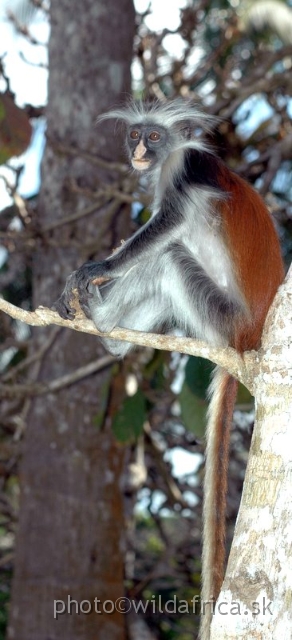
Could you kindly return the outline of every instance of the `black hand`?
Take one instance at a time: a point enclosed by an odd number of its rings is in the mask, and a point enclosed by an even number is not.
[[[77,289],[80,305],[86,316],[90,318],[91,316],[88,301],[94,295],[88,290],[93,287],[91,281],[95,278],[104,276],[105,268],[103,261],[99,263],[89,262],[84,264],[81,268],[73,272],[67,279],[65,287],[59,299],[54,304],[52,308],[58,312],[62,318],[73,320],[77,311],[72,306],[72,301],[74,297],[73,290]],[[99,292],[97,284],[95,287],[95,293],[102,302],[102,298]]]

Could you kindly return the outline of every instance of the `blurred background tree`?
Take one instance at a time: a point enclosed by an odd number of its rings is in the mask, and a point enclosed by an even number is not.
[[[1,352],[0,515],[0,637],[4,638],[10,608],[9,638],[28,640],[45,638],[115,640],[138,637],[189,640],[194,637],[194,617],[182,611],[159,611],[150,601],[163,604],[174,597],[189,604],[199,592],[203,442],[207,386],[212,366],[204,360],[139,348],[121,364],[104,354],[96,338],[54,328],[32,332],[1,314]],[[138,184],[125,167],[121,141],[113,133],[111,124],[95,127],[95,116],[121,101],[131,92],[130,68],[134,97],[162,100],[180,95],[195,100],[208,112],[221,117],[213,141],[221,157],[263,194],[274,216],[287,262],[291,260],[292,134],[292,11],[290,2],[260,0],[256,2],[179,0],[170,8],[158,0],[152,4],[137,0],[135,36],[132,0],[41,1],[18,1],[5,17],[30,49],[38,47],[32,26],[37,16],[50,24],[49,63],[49,94],[47,107],[29,105],[29,97],[18,104],[9,78],[7,60],[1,51],[0,140],[0,161],[6,164],[0,174],[12,201],[0,212],[1,294],[15,304],[29,308],[39,304],[50,305],[62,288],[66,275],[87,259],[102,257],[149,217],[149,201],[144,184]],[[229,543],[239,502],[253,420],[252,398],[240,388],[232,441],[228,510]],[[27,200],[21,196],[22,155],[18,161],[8,159],[21,154],[29,143],[32,128],[45,117],[47,126],[47,141],[43,159],[40,192]],[[68,593],[76,600],[113,600],[124,595],[145,605],[137,615],[63,615],[56,621],[53,617],[53,599],[66,600]]]

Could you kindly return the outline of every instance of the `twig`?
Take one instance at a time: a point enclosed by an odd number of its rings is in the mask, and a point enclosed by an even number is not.
[[[212,112],[219,113],[226,119],[230,118],[236,110],[246,99],[255,94],[265,93],[268,95],[273,91],[280,87],[288,93],[292,85],[291,76],[291,72],[290,70],[286,72],[278,73],[271,77],[269,76],[258,78],[253,82],[253,78],[249,79],[248,84],[244,87],[238,83],[238,85],[228,91],[228,97],[223,99],[220,104],[219,100],[214,108],[209,110]]]
[[[97,198],[94,203],[85,208],[81,211],[71,214],[53,222],[47,225],[42,228],[42,233],[46,232],[51,231],[63,225],[71,223],[87,216],[93,213],[104,204],[105,204],[106,200],[103,195],[103,197]]]
[[[5,56],[8,54],[4,53],[0,58],[0,75],[4,80],[6,84],[6,91],[9,92],[10,92],[10,81],[8,77],[5,72],[4,67],[3,60],[4,62]]]
[[[75,183],[71,183],[70,187],[73,192],[80,194],[92,199],[96,200],[101,196],[105,196],[107,200],[111,200],[112,198],[116,198],[117,200],[131,204],[138,201],[140,203],[147,205],[149,205],[150,199],[148,195],[141,192],[137,193],[133,193],[133,188],[131,188],[130,193],[120,190],[117,185],[114,184],[108,185],[104,188],[100,188],[96,191],[90,191],[79,186]]]
[[[107,355],[79,368],[72,373],[60,377],[50,382],[40,383],[33,383],[9,385],[0,385],[0,397],[4,397],[35,396],[44,395],[44,394],[58,391],[75,383],[109,366],[115,362],[115,359],[111,356]]]
[[[49,337],[41,346],[38,350],[33,353],[22,360],[17,364],[10,369],[6,374],[2,376],[2,382],[8,382],[11,378],[15,378],[16,375],[25,369],[39,360],[44,356],[46,352],[52,345],[61,329],[57,327],[53,327]]]
[[[47,63],[35,62],[34,62],[30,60],[25,56],[23,52],[19,52],[19,57],[20,55],[21,60],[23,60],[26,64],[36,68],[48,70],[48,68],[49,68]],[[40,44],[39,42],[38,44]]]
[[[80,157],[86,160],[92,164],[108,170],[113,170],[117,171],[121,173],[129,173],[129,167],[125,164],[108,161],[97,156],[91,155],[89,152],[78,147],[72,147],[63,143],[59,143],[54,138],[48,137],[48,141],[52,147],[54,151],[65,155],[69,155],[80,158]]]
[[[106,189],[96,192],[94,203],[83,209],[82,211],[71,214],[42,227],[42,233],[46,233],[66,224],[74,222],[90,215],[100,208],[106,206],[109,202],[109,209],[105,216],[103,216],[103,226],[106,228],[116,208],[120,206],[121,202],[129,203],[130,204],[137,201],[137,197],[129,196],[131,195],[115,190]],[[142,194],[138,201],[147,205],[150,199]],[[100,227],[99,232],[99,236],[102,237],[103,233]]]
[[[152,436],[150,425],[146,423],[144,426],[144,430],[147,435],[149,444],[151,449],[152,456],[158,467],[162,478],[165,484],[167,497],[172,505],[179,504],[183,507],[188,506],[184,498],[178,485],[175,481],[170,472],[164,459],[164,452],[162,452]]]
[[[37,40],[30,32],[27,25],[23,24],[21,24],[14,12],[10,11],[12,10],[7,10],[7,16],[8,18],[14,26],[17,32],[25,37],[30,43],[30,44],[40,46],[47,46],[46,43],[43,43]]]
[[[49,14],[49,3],[44,0],[30,0],[31,2],[35,7],[40,9],[45,13]]]

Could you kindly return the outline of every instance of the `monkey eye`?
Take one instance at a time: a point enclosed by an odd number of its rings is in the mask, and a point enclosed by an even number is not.
[[[131,139],[136,140],[139,138],[139,132],[136,130],[134,130],[130,132],[130,135]]]
[[[161,137],[161,135],[156,131],[154,131],[150,133],[149,138],[152,141],[159,141]]]

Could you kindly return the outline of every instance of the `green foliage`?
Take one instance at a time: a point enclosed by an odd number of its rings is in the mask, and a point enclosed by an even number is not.
[[[179,398],[180,402],[182,420],[186,428],[200,438],[204,435],[206,420],[207,402],[198,397],[186,384],[184,384]]]
[[[146,418],[146,402],[145,397],[141,390],[139,390],[132,396],[126,397],[118,413],[114,417],[112,423],[112,430],[117,440],[124,443],[133,441],[141,435],[143,431],[143,425]]]
[[[166,360],[165,353],[161,351],[156,350],[152,359],[149,361],[144,369],[143,374],[144,379],[148,381],[151,389],[160,390],[164,389],[166,384]]]
[[[103,424],[105,415],[107,410],[110,390],[111,382],[111,376],[108,376],[105,380],[101,388],[99,396],[99,410],[95,417],[94,422],[97,428],[100,429]],[[112,367],[112,375],[114,376],[117,372],[117,365]]]
[[[251,394],[244,385],[240,384],[239,383],[237,398],[237,403],[241,405],[248,405],[250,406],[254,401],[254,400]]]
[[[181,409],[181,416],[186,428],[190,431],[194,433],[199,437],[203,436],[205,430],[207,406],[206,395],[211,373],[213,369],[213,365],[207,360],[197,357],[189,357],[185,371],[185,379],[179,397]]]
[[[189,387],[196,395],[202,399],[206,400],[206,394],[210,379],[211,374],[214,368],[214,366],[210,361],[200,357],[189,357],[185,370],[185,380]]]
[[[159,556],[162,551],[163,551],[164,547],[163,543],[161,539],[157,534],[153,533],[148,539],[147,544],[145,547],[145,551],[154,554],[158,554]]]
[[[141,208],[136,219],[142,227],[150,218],[151,216],[151,210],[148,208],[150,207],[141,207]]]

